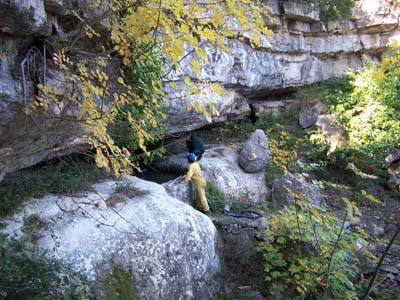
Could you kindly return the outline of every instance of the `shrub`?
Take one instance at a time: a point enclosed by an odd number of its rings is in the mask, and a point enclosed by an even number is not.
[[[318,7],[320,12],[320,16],[322,20],[327,20],[341,18],[346,18],[350,17],[352,8],[354,3],[354,0],[310,0],[312,1],[307,1],[308,3],[312,3]]]
[[[356,285],[351,281],[358,270],[353,253],[357,234],[342,228],[342,221],[338,220],[333,214],[311,205],[301,197],[295,195],[297,201],[296,205],[287,206],[268,219],[269,230],[265,232],[267,240],[259,245],[264,257],[265,263],[266,282],[270,285],[272,293],[279,290],[283,286],[291,299],[321,299],[326,292],[328,299],[354,299],[356,295]]]

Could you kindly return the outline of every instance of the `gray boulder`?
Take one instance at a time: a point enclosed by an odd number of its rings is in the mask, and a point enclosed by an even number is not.
[[[265,181],[265,176],[264,172],[256,173],[247,173],[242,170],[238,163],[239,158],[239,154],[237,150],[223,146],[207,149],[203,157],[199,163],[201,167],[204,176],[207,181],[212,183],[217,186],[226,197],[228,204],[230,200],[239,201],[249,201],[253,203],[261,203],[265,201],[269,191],[266,186]],[[161,171],[181,173],[179,171],[185,170],[188,164],[185,155],[178,155],[165,157],[161,160],[155,163],[155,168]],[[186,202],[191,202],[188,200],[190,196],[188,186],[180,184],[175,181],[171,181],[164,184],[165,187],[172,196]]]
[[[294,197],[293,193],[298,193],[302,195],[311,202],[314,206],[325,206],[325,203],[320,191],[319,187],[307,181],[307,176],[299,173],[291,173],[287,172],[284,176],[274,181],[271,193],[272,193],[272,201],[274,205],[279,207],[292,204],[294,203]]]
[[[318,102],[310,106],[309,104],[303,105],[299,116],[299,122],[301,126],[305,129],[314,126],[317,121],[318,117],[322,112],[324,108],[323,104],[320,102]]]
[[[210,219],[183,202],[169,196],[161,185],[128,176],[120,187],[116,190],[117,181],[107,181],[96,184],[90,192],[81,196],[48,196],[42,199],[28,202],[22,211],[7,219],[1,220],[5,227],[0,231],[20,240],[23,236],[24,220],[34,217],[46,225],[35,234],[38,238],[37,243],[40,248],[46,250],[48,255],[71,265],[73,269],[87,275],[90,279],[95,280],[98,286],[96,299],[104,299],[102,280],[116,269],[128,273],[136,299],[215,299],[224,288],[221,273],[221,265],[217,243],[217,231]]]
[[[270,154],[268,140],[263,130],[257,129],[251,136],[244,144],[239,157],[239,164],[244,171],[248,173],[255,173],[261,171],[265,166],[268,161]]]

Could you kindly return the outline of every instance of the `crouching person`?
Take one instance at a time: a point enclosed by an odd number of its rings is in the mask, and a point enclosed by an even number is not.
[[[209,212],[209,208],[205,194],[205,190],[206,182],[204,178],[199,164],[196,160],[196,155],[193,153],[187,153],[187,157],[189,165],[188,171],[182,182],[187,184],[190,180],[194,184],[195,188],[197,201],[199,209],[200,210],[205,213]]]

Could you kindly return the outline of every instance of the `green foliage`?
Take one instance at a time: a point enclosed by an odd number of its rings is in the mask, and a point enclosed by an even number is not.
[[[46,163],[41,166],[15,172],[7,175],[0,184],[0,216],[6,216],[16,211],[25,200],[36,197],[41,197],[47,194],[62,194],[71,193],[88,188],[91,183],[105,175],[100,169],[98,169],[94,162],[88,159],[69,156],[61,159],[52,160]]]
[[[314,3],[319,8],[320,12],[320,16],[322,20],[328,20],[340,18],[346,18],[350,17],[351,13],[351,10],[354,4],[354,0],[312,0],[306,2],[310,3]]]
[[[163,90],[161,78],[165,72],[165,67],[167,62],[166,58],[162,55],[156,43],[151,42],[141,44],[131,55],[136,59],[131,60],[130,64],[123,68],[124,78],[125,84],[131,87],[137,98],[125,104],[118,107],[118,113],[112,129],[112,136],[117,146],[121,148],[126,148],[133,154],[137,154],[144,151],[144,154],[132,156],[131,160],[137,164],[140,160],[146,163],[150,162],[153,158],[160,156],[165,152],[163,148],[156,148],[152,151],[148,151],[148,148],[160,142],[163,136],[165,125],[160,122],[165,115],[168,104]],[[137,130],[136,126],[132,126],[133,120],[140,120],[140,125],[145,132]]]
[[[91,283],[85,277],[78,273],[73,271],[67,266],[62,264],[57,260],[46,258],[45,253],[41,251],[34,245],[26,243],[26,240],[18,241],[9,241],[4,235],[0,235],[0,299],[7,299],[91,299],[93,294]]]
[[[124,271],[117,268],[113,268],[112,273],[104,278],[105,292],[105,300],[135,300],[135,295],[130,276],[130,274]]]
[[[265,233],[268,241],[260,243],[260,249],[264,255],[266,280],[271,287],[271,291],[278,290],[282,286],[292,295],[292,299],[303,299],[306,295],[308,299],[322,299],[326,291],[329,299],[354,299],[356,295],[356,286],[351,280],[358,270],[353,253],[357,234],[344,229],[336,245],[342,222],[336,218],[333,214],[313,206],[303,197],[299,195],[294,195],[297,200],[295,205],[287,206],[268,219],[269,228]]]
[[[219,213],[223,212],[224,208],[225,196],[221,190],[214,184],[211,182],[207,181],[206,186],[205,193],[210,209],[210,211],[215,213]]]
[[[358,151],[357,156],[362,156],[362,160],[370,162],[378,168],[384,166],[382,155],[386,151],[392,147],[400,145],[400,116],[399,91],[398,82],[400,74],[399,70],[400,64],[400,52],[396,47],[386,54],[381,64],[375,64],[370,62],[366,62],[367,66],[364,70],[358,72],[352,73],[346,78],[347,84],[335,91],[325,95],[329,111],[338,115],[341,124],[348,133],[349,137],[349,141],[348,150],[352,152]]]
[[[351,73],[344,77],[313,85],[302,89],[296,95],[305,101],[316,99],[323,100],[326,105],[327,113],[335,114],[341,126],[346,132],[346,145],[338,148],[327,156],[328,147],[321,133],[315,132],[310,135],[309,141],[312,146],[305,155],[314,162],[326,161],[328,169],[332,172],[332,168],[341,169],[341,173],[349,177],[361,177],[365,174],[375,175],[379,177],[378,183],[385,184],[387,177],[386,164],[384,160],[385,153],[392,148],[400,145],[400,113],[398,81],[400,77],[400,52],[396,44],[386,53],[381,63],[374,63],[366,61],[366,69]],[[353,183],[354,185],[358,185],[357,181]]]
[[[307,86],[303,87],[296,92],[296,98],[297,98],[303,101],[318,100],[325,100],[329,102],[336,102],[346,98],[348,94],[352,91],[352,87],[350,81],[351,76],[344,76],[317,83]]]
[[[275,162],[271,160],[269,160],[264,170],[266,178],[266,183],[269,188],[273,188],[272,187],[274,180],[284,175],[284,169],[279,165]]]

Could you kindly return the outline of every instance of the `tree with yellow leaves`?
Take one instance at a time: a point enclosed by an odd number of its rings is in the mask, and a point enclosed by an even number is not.
[[[73,107],[76,113],[67,115],[73,123],[84,129],[87,142],[95,149],[97,165],[118,174],[137,166],[138,162],[132,152],[142,151],[147,159],[152,157],[147,145],[157,141],[160,137],[167,100],[163,92],[163,83],[184,58],[191,56],[192,70],[194,74],[201,72],[202,65],[207,64],[206,46],[227,49],[227,41],[234,38],[248,43],[253,46],[258,46],[262,36],[270,34],[270,30],[264,25],[267,17],[266,6],[259,0],[115,0],[110,2],[97,0],[91,4],[98,7],[108,6],[104,14],[95,20],[85,20],[76,13],[81,22],[82,31],[75,36],[70,44],[60,50],[53,59],[57,66],[65,75],[64,91],[44,83],[39,86],[40,93],[33,106],[27,108],[28,113],[33,114],[39,111],[54,116],[54,107],[62,103],[63,107]],[[220,85],[185,76],[183,80],[187,91],[192,95],[200,94],[202,89],[206,87],[217,93],[224,93]],[[209,101],[202,104],[188,104],[188,108],[195,109],[203,114],[209,119],[212,114],[218,113],[213,103]],[[91,39],[95,41],[95,51],[89,55],[83,55],[78,46],[83,39]],[[95,23],[108,21],[110,31],[106,37],[95,31]],[[134,143],[124,142],[124,136]]]

